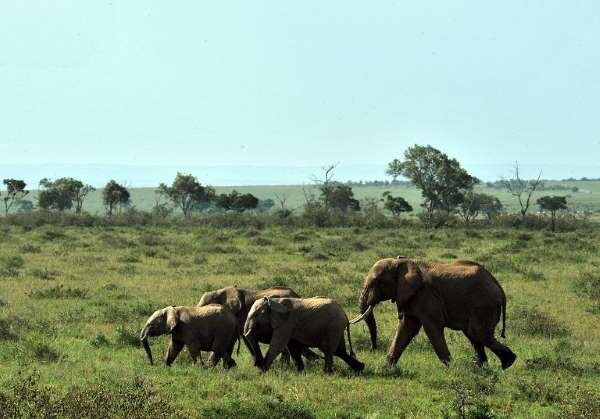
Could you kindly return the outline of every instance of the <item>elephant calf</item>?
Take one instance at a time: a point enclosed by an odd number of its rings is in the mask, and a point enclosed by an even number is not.
[[[213,351],[215,356],[211,360],[214,366],[222,358],[225,369],[236,365],[231,355],[238,333],[237,319],[228,309],[218,305],[210,305],[202,307],[177,307],[169,306],[156,311],[150,316],[140,334],[140,340],[147,354],[150,364],[153,364],[152,354],[148,341],[148,336],[172,335],[165,361],[167,367],[171,365],[185,345],[195,363],[201,351]]]
[[[273,298],[265,297],[256,301],[251,308],[244,326],[244,337],[252,348],[258,348],[257,336],[266,332],[271,334],[270,344],[265,360],[257,360],[260,368],[264,371],[268,370],[273,361],[287,346],[299,371],[304,369],[301,353],[303,346],[317,347],[324,353],[325,361],[324,371],[328,373],[332,372],[333,356],[337,356],[344,360],[354,371],[359,372],[364,369],[364,364],[354,358],[351,343],[348,319],[342,307],[331,299],[321,298]],[[350,354],[347,353],[344,338],[344,328],[347,332]],[[255,351],[255,356],[260,356],[260,351]]]

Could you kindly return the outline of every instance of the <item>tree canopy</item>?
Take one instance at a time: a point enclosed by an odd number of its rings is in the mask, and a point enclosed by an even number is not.
[[[395,159],[388,164],[387,174],[394,177],[403,176],[411,180],[416,187],[421,190],[424,201],[423,206],[429,214],[437,210],[442,210],[449,214],[462,201],[464,192],[473,188],[480,181],[465,170],[456,159],[450,158],[445,154],[431,146],[412,145],[404,152],[404,160]]]
[[[173,204],[181,209],[185,217],[189,216],[192,210],[200,204],[209,202],[214,198],[215,194],[214,189],[209,186],[203,186],[192,174],[183,174],[178,172],[171,186],[161,183],[156,192],[165,196],[174,203]]]

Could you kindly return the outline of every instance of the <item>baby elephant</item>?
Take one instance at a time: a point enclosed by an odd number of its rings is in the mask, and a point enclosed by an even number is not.
[[[140,340],[148,356],[149,362],[153,364],[152,354],[148,341],[148,336],[172,335],[165,361],[167,366],[171,365],[185,345],[195,363],[202,351],[213,351],[215,356],[211,358],[213,366],[222,358],[224,367],[229,368],[236,365],[235,361],[230,357],[238,334],[238,328],[235,316],[227,309],[219,305],[208,305],[201,307],[177,307],[169,306],[155,312],[149,317],[140,335]]]
[[[256,335],[271,334],[270,346],[265,359],[257,359],[258,366],[264,371],[268,370],[274,360],[287,345],[298,370],[303,370],[304,366],[300,354],[304,346],[319,348],[324,353],[325,363],[324,371],[328,373],[332,372],[333,356],[337,356],[344,360],[354,371],[359,372],[364,369],[364,364],[354,358],[351,343],[348,319],[343,309],[333,300],[319,297],[302,299],[298,298],[273,298],[265,297],[256,301],[251,308],[244,326],[244,337],[253,349],[256,357],[260,357],[260,351],[256,350],[258,346]],[[347,332],[351,356],[347,353],[344,338],[344,328]]]

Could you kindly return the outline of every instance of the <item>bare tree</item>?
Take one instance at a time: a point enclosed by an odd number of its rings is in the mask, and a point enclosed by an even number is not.
[[[530,206],[531,197],[539,185],[540,185],[541,171],[540,171],[536,180],[524,180],[520,178],[518,162],[515,162],[515,168],[513,176],[510,180],[502,179],[502,184],[510,194],[516,197],[520,206],[520,212],[522,217],[524,218]]]
[[[339,162],[337,163],[322,167],[323,173],[323,177],[319,178],[314,175],[310,178],[318,187],[322,193],[323,201],[325,208],[329,208],[329,201],[330,195],[333,189],[333,181],[335,170],[339,164]]]
[[[285,194],[280,195],[276,193],[274,194],[275,198],[279,204],[281,210],[284,211],[288,208],[286,208],[287,199],[288,201],[288,196]]]

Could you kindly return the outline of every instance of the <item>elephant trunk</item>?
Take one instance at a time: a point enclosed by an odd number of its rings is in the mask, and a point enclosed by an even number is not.
[[[148,327],[145,327],[142,331],[140,335],[140,340],[145,351],[148,357],[150,365],[153,365],[153,359],[150,346],[148,340],[149,335],[148,334]]]
[[[360,296],[359,301],[359,307],[362,314],[367,313],[363,318],[368,327],[370,335],[371,340],[372,350],[377,350],[377,326],[373,310],[374,304],[370,304],[367,297],[367,293],[363,291]]]

